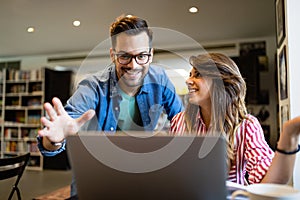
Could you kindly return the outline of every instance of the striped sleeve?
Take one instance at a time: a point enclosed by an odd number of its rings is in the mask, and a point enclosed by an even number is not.
[[[184,115],[185,117],[185,112],[183,112],[185,111],[181,112],[175,115],[172,119],[170,123],[170,127],[169,134],[172,135],[182,135],[184,134],[186,130],[186,126],[184,118],[185,118]]]
[[[262,180],[269,168],[271,164],[272,160],[274,156],[274,153],[266,142],[262,128],[258,120],[254,116],[250,116],[250,120],[247,120],[247,122],[245,128],[245,144],[246,146],[245,157],[247,161],[246,168],[247,173],[248,172],[249,176],[248,180],[251,184],[254,183],[258,183]]]

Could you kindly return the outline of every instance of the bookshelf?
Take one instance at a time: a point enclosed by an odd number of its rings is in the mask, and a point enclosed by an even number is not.
[[[44,90],[44,69],[30,70],[18,70],[12,69],[8,70],[4,69],[1,72],[0,92],[1,114],[1,157],[9,157],[14,156],[28,152],[31,154],[29,162],[28,169],[39,170],[43,170],[43,158],[37,147],[37,142],[36,138],[37,134],[37,130],[41,128],[40,118],[43,116]]]

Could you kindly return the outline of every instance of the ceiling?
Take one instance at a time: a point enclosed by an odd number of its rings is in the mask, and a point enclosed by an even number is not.
[[[275,21],[274,0],[147,0],[149,1],[141,0],[0,0],[0,58],[15,57],[20,56],[44,54],[53,54],[86,51],[92,50],[95,46],[108,38],[108,29],[110,24],[118,16],[122,14],[133,14],[146,19],[151,27],[160,27],[175,30],[188,36],[201,43],[202,42],[226,40],[262,37],[275,36]],[[195,6],[199,8],[199,13],[194,14],[188,13],[188,7]],[[77,27],[72,27],[72,21],[77,19],[81,21],[81,26]],[[36,30],[34,33],[27,33],[26,30],[28,26],[34,26]]]

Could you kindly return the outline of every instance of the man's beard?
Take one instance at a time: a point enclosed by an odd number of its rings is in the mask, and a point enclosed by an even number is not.
[[[138,87],[142,86],[143,82],[143,80],[144,76],[142,76],[138,79],[130,79],[126,78],[123,76],[119,79],[119,83],[125,85],[127,87]]]
[[[119,80],[121,84],[125,85],[127,87],[139,87],[143,84],[143,80],[145,76],[143,68],[139,69],[130,69],[126,67],[122,67],[121,69],[123,73]]]

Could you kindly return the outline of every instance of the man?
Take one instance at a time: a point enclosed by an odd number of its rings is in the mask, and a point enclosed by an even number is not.
[[[169,120],[183,109],[182,103],[179,97],[176,95],[174,87],[164,71],[158,67],[150,66],[153,59],[152,38],[152,31],[149,29],[146,21],[134,16],[125,16],[117,19],[110,27],[110,33],[112,44],[110,51],[110,56],[114,65],[110,65],[102,74],[96,74],[82,81],[73,95],[68,101],[65,109],[58,98],[52,100],[53,106],[49,103],[45,103],[44,106],[49,118],[42,117],[41,121],[45,128],[38,132],[39,147],[42,154],[48,156],[53,156],[65,150],[65,138],[69,135],[76,134],[79,130],[87,121],[91,121],[87,126],[87,130],[98,130],[114,132],[118,130],[141,130],[152,131],[154,130],[160,116],[163,111],[167,114]]]

